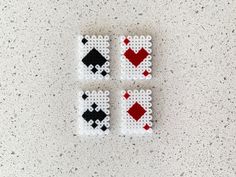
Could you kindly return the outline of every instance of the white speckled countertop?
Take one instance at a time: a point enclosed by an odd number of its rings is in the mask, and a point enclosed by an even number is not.
[[[229,0],[187,0],[179,1],[163,0],[117,1],[65,0],[40,1],[26,0],[11,1],[4,0],[0,2],[0,143],[0,177],[88,177],[93,176],[112,177],[170,177],[174,176],[199,177],[236,177],[236,55],[235,16],[236,10],[235,1]],[[104,138],[83,137],[76,135],[76,126],[78,109],[77,100],[78,89],[88,87],[87,83],[79,82],[77,78],[77,37],[79,33],[84,34],[108,34],[112,37],[111,58],[111,65],[112,83],[117,84],[115,90],[109,82],[91,84],[91,88],[106,88],[111,89],[112,114],[111,119],[112,133]],[[154,125],[154,131],[153,135],[145,137],[122,136],[119,132],[119,106],[115,104],[117,89],[130,88],[149,88],[153,89]],[[119,84],[119,71],[117,67],[119,62],[117,36],[122,34],[150,34],[153,38],[153,71],[154,79],[150,82],[123,82]]]

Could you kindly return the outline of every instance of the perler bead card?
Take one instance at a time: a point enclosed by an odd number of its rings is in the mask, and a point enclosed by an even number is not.
[[[152,132],[152,108],[151,110],[152,105],[151,101],[152,99],[151,94],[151,90],[123,90],[121,95],[122,97],[122,106],[121,110],[122,114],[122,122],[121,127],[122,133],[126,134],[139,133],[148,133]]]
[[[99,36],[91,35],[93,36],[86,35],[84,36],[79,36],[79,67],[79,75],[80,79],[108,79],[110,70],[109,65],[110,65],[109,58],[110,60],[109,53],[109,36],[105,36],[97,35]]]
[[[121,51],[121,78],[124,79],[151,79],[151,67],[152,63],[151,61],[152,57],[151,54],[152,50],[151,49],[152,44],[151,41],[151,36],[122,36],[120,37]]]
[[[104,91],[98,90],[100,91],[84,91],[80,92],[79,97],[80,108],[79,115],[79,133],[82,134],[90,135],[101,134],[107,134],[109,131],[110,122],[109,124],[110,117],[110,113],[109,108],[110,107],[109,102],[109,91]]]

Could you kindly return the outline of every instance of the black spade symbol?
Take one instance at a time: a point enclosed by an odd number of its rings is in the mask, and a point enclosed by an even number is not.
[[[82,61],[88,68],[91,64],[93,67],[91,70],[94,74],[95,72],[96,74],[97,70],[95,67],[97,65],[101,66],[100,67],[105,64],[106,60],[107,61],[104,56],[102,56],[94,47],[82,60]]]

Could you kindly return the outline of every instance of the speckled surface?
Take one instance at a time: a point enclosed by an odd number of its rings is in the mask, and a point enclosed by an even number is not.
[[[74,0],[32,1],[22,0],[14,1],[2,0],[0,4],[0,143],[0,177],[78,177],[101,176],[136,177],[149,176],[158,177],[183,176],[232,177],[236,176],[236,93],[235,8],[235,1],[230,0],[214,1],[210,0],[182,1],[144,1],[122,1],[82,1]],[[107,34],[111,36],[111,72],[112,82],[93,83],[90,88],[106,88],[111,90],[111,125],[114,129],[110,135],[102,138],[82,137],[76,134],[78,106],[77,101],[77,95],[79,88],[88,88],[89,84],[78,81],[77,70],[77,34]],[[116,97],[120,89],[129,89],[132,88],[151,88],[153,92],[154,118],[155,122],[153,135],[145,137],[122,136],[119,132],[119,108]],[[119,64],[118,47],[118,35],[129,35],[150,34],[153,38],[153,80],[142,82],[119,82],[118,77],[120,72],[117,68]]]

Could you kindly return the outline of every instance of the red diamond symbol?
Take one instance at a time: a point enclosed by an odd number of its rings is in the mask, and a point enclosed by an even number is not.
[[[130,41],[126,38],[123,42],[127,45]]]
[[[124,54],[127,59],[136,67],[147,57],[149,53],[143,48],[141,48],[136,54],[130,47]]]
[[[146,130],[147,130],[151,127],[147,124],[144,125],[146,126],[142,127]]]
[[[150,74],[146,69],[143,73],[143,74],[145,77]]]
[[[146,111],[138,102],[134,102],[136,103],[132,105],[127,112],[137,121],[143,116]]]
[[[126,92],[123,96],[124,96],[127,100],[130,96],[128,92]]]

